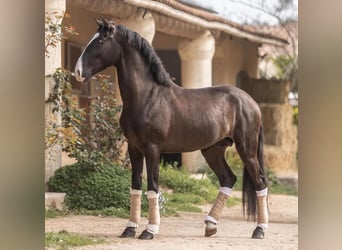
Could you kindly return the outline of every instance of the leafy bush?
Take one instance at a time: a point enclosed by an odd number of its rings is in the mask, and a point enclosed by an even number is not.
[[[95,169],[84,164],[78,163],[57,169],[53,177],[51,177],[48,183],[50,192],[65,192],[66,194],[65,203],[68,208],[79,210],[83,209],[90,210],[97,210],[111,208],[120,209],[128,213],[130,204],[130,196],[129,192],[130,188],[131,173],[129,170],[113,165],[104,165],[100,168]],[[147,208],[147,204],[146,200],[143,207]]]
[[[61,112],[62,120],[61,124],[59,125],[53,121],[47,121],[45,141],[47,148],[55,144],[61,145],[64,151],[68,153],[70,157],[76,158],[77,161],[96,168],[114,162],[125,167],[129,167],[129,161],[128,154],[124,155],[122,149],[126,140],[123,135],[119,123],[119,115],[121,112],[121,107],[116,102],[114,88],[112,83],[108,81],[108,76],[102,75],[98,75],[98,88],[100,92],[99,96],[93,97],[87,112],[85,109],[77,107],[73,100],[70,81],[70,72],[63,69],[57,69],[53,76],[56,83],[47,103],[51,101],[54,105],[53,112]]]
[[[201,197],[200,200],[204,200],[207,202],[213,202],[217,196],[218,190],[218,186],[213,185],[208,179],[200,179],[200,180],[192,178],[183,168],[179,168],[168,164],[163,166],[161,166],[160,169],[159,184],[164,187],[171,189],[176,193],[197,195]]]

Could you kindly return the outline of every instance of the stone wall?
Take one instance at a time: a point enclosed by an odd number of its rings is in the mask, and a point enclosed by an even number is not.
[[[244,72],[240,72],[237,77],[236,81],[236,85],[244,90],[252,96],[258,103],[262,112],[265,138],[264,143],[264,153],[265,165],[279,175],[282,175],[297,169],[297,151],[298,147],[297,134],[297,126],[293,124],[293,109],[288,100],[288,96],[290,89],[290,83],[286,81],[257,79],[251,78]]]
[[[61,44],[59,41],[54,47],[50,46],[48,49],[49,55],[45,57],[45,102],[49,97],[50,93],[55,85],[55,82],[52,76],[57,68],[61,67]],[[61,145],[54,145],[45,150],[45,184],[54,173],[61,165]],[[56,21],[54,13],[63,14],[66,5],[65,0],[45,0],[45,11],[49,14],[52,19],[53,24]],[[55,125],[60,125],[61,121],[61,114],[58,112],[53,113],[52,110],[55,106],[51,103],[47,103],[45,106],[45,122],[49,121],[50,122],[55,123]]]

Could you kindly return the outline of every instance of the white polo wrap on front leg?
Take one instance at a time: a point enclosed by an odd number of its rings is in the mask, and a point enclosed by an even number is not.
[[[228,187],[220,187],[220,190],[216,200],[208,215],[205,218],[205,222],[210,222],[216,225],[221,215],[222,211],[226,204],[228,197],[231,195],[232,189]]]
[[[160,221],[159,204],[159,194],[154,191],[149,191],[147,192],[147,196],[149,203],[149,221],[147,227],[146,225],[146,230],[151,233],[153,234],[157,234],[159,230]]]
[[[265,189],[258,191],[256,191],[257,197],[257,203],[258,213],[257,222],[257,226],[263,228],[263,229],[267,229],[268,227],[268,213],[267,200],[268,190],[266,187]]]
[[[141,200],[142,190],[139,190],[131,189],[130,194],[130,213],[129,222],[127,223],[127,227],[132,227],[137,228],[140,222],[141,214]]]

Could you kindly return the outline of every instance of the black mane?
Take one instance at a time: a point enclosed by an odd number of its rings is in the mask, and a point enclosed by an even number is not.
[[[120,25],[116,25],[116,33],[119,37],[124,39],[129,45],[137,50],[142,56],[149,67],[152,75],[155,80],[158,84],[166,86],[170,86],[172,82],[169,74],[164,67],[160,59],[153,48],[148,42],[148,41],[135,32],[130,30],[124,26]]]

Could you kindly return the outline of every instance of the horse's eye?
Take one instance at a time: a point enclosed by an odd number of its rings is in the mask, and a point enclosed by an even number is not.
[[[99,42],[101,44],[103,44],[104,40],[102,39],[100,39]]]

